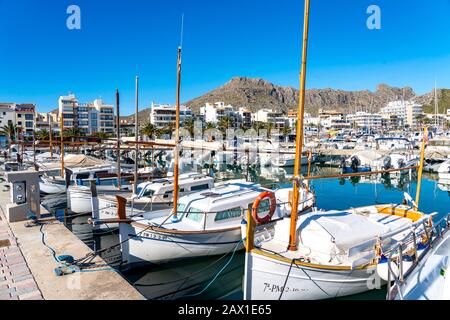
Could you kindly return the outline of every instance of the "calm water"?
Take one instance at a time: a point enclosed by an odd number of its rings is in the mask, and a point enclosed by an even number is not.
[[[151,266],[142,269],[123,272],[124,277],[149,299],[242,299],[242,282],[244,270],[244,252],[239,252],[231,259],[231,254],[220,256],[187,260],[181,261],[160,266]],[[404,192],[408,192],[414,199],[417,183],[416,176],[407,174],[399,178],[389,177],[361,177],[348,179],[331,179],[313,180],[311,184],[317,195],[317,206],[322,209],[334,209],[341,210],[349,208],[377,203],[398,203],[402,201]],[[438,180],[438,176],[424,174],[420,205],[421,210],[428,213],[435,212],[439,213],[436,219],[450,212],[450,191],[450,186]],[[262,170],[242,170],[238,169],[231,172],[217,172],[217,178],[241,178],[246,176],[266,186],[287,185],[292,177],[292,169],[263,168]],[[118,243],[118,235],[114,233],[106,233],[94,236],[90,225],[86,224],[87,216],[79,216],[74,218],[66,218],[67,227],[94,250],[109,247]],[[120,249],[116,247],[100,255],[113,266],[118,266],[120,262]],[[350,297],[344,299],[384,299],[386,290],[382,289]],[[47,200],[47,207],[58,208],[57,215],[63,218],[64,196],[60,199]],[[313,167],[312,171],[315,175],[320,174],[335,173],[338,169]],[[222,273],[212,282],[218,271],[223,269]]]

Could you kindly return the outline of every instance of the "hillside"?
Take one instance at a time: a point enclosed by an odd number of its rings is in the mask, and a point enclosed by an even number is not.
[[[221,101],[234,106],[241,106],[246,107],[254,111],[261,108],[272,108],[278,110],[287,112],[287,110],[296,108],[297,104],[299,91],[292,87],[283,87],[275,85],[263,79],[255,78],[235,77],[222,86],[188,102],[187,105],[191,107],[196,111],[207,102],[212,102]],[[385,84],[379,84],[375,93],[368,90],[358,91],[348,91],[328,88],[307,90],[305,105],[307,111],[316,115],[319,109],[331,109],[351,111],[362,109],[372,111],[377,111],[390,100],[399,99],[404,95],[405,100],[417,97],[411,87],[399,88],[391,87]]]
[[[222,101],[237,107],[245,107],[253,111],[263,108],[270,108],[286,112],[290,109],[297,109],[299,91],[295,88],[278,86],[260,78],[235,77],[223,85],[201,96],[184,103],[190,107],[196,112],[207,102],[211,103]],[[388,101],[404,98],[406,100],[412,99],[424,105],[424,112],[434,112],[434,91],[423,95],[417,95],[411,87],[399,88],[390,86],[386,84],[379,84],[374,92],[369,90],[355,91],[348,91],[328,88],[320,89],[311,89],[306,91],[306,111],[316,116],[319,109],[332,110],[332,109],[349,112],[364,110],[377,113]],[[450,107],[450,89],[438,89],[439,109],[441,113]],[[150,108],[139,111],[139,123],[148,122]],[[121,118],[133,119],[134,115],[129,115]]]

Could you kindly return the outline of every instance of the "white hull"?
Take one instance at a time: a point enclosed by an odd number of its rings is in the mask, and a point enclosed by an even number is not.
[[[279,157],[281,158],[276,158],[272,160],[272,164],[273,166],[284,167],[294,167],[295,163],[295,158],[285,158]],[[304,156],[301,159],[301,166],[308,165],[308,157]],[[311,161],[312,164],[315,160],[314,157]]]
[[[92,205],[90,188],[88,187],[69,186],[67,190],[67,198],[68,208],[74,213],[80,214],[87,213],[92,213]],[[111,185],[112,186],[97,186],[97,190],[100,192],[103,191],[113,191],[117,189],[117,188]]]
[[[52,183],[51,181],[40,181],[39,183],[40,191],[41,193],[46,194],[53,194],[64,193],[66,190],[66,186],[61,184]]]
[[[241,228],[230,229],[226,231],[216,232],[192,233],[181,233],[161,232],[150,230],[143,231],[142,227],[137,227],[131,224],[126,224],[122,223],[120,226],[120,241],[131,239],[122,244],[122,259],[124,264],[132,264],[149,262],[156,264],[177,260],[205,256],[220,255],[234,250],[238,244],[237,250],[242,249],[243,245],[241,241]]]
[[[246,253],[246,270],[252,275],[245,279],[244,287],[249,288],[249,291],[243,293],[246,300],[279,300],[281,295],[281,300],[312,300],[333,298],[351,295],[365,292],[374,288],[374,283],[376,268],[353,270],[336,270],[312,268],[293,265],[290,271],[288,280],[286,280],[291,264],[287,262],[278,261],[264,256]]]

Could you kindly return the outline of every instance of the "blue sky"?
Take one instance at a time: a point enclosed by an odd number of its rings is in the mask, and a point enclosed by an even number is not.
[[[81,101],[90,101],[101,96],[107,103],[113,103],[115,89],[119,87],[123,114],[131,114],[134,108],[134,76],[139,73],[141,106],[146,108],[152,100],[161,103],[173,103],[175,99],[177,45],[180,41],[181,14],[185,13],[183,52],[182,102],[196,97],[222,84],[235,76],[262,77],[277,84],[298,87],[303,17],[303,1],[299,0],[124,0],[118,1],[96,0],[0,0],[0,101],[35,102],[39,111],[48,111],[56,108],[58,95],[75,92]],[[450,87],[450,0],[421,1],[417,0],[311,0],[311,9],[307,88],[335,88],[351,90],[375,90],[377,84],[382,83],[398,86],[411,86],[418,94],[432,90],[435,77],[439,87]],[[66,26],[66,9],[71,3],[81,7],[81,30],[68,30]],[[369,30],[366,26],[366,9],[371,3],[381,7],[381,30]]]

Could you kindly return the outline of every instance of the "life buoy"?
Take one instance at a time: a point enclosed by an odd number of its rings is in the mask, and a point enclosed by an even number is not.
[[[276,200],[275,196],[273,192],[265,191],[261,193],[260,193],[254,202],[252,208],[252,216],[255,221],[259,224],[264,224],[270,222],[273,215],[276,209]],[[269,212],[266,216],[262,217],[258,217],[258,209],[260,202],[267,198],[271,199],[270,200],[270,207]]]

